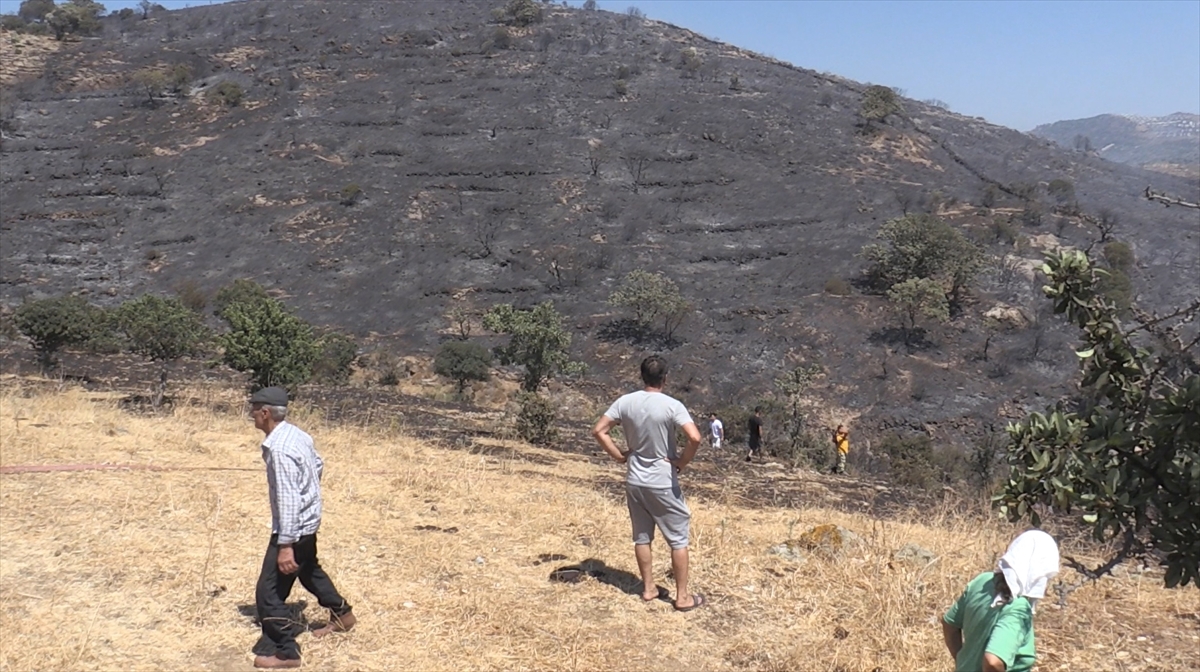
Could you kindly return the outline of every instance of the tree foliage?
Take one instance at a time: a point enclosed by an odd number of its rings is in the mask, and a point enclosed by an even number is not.
[[[319,354],[313,366],[313,377],[322,382],[338,385],[347,383],[352,372],[352,366],[358,356],[358,344],[352,337],[344,333],[336,331],[329,331],[318,338]]]
[[[434,369],[437,374],[454,380],[457,386],[457,391],[461,395],[470,381],[485,381],[489,379],[492,357],[490,352],[483,346],[475,342],[463,340],[452,340],[444,343],[435,356]]]
[[[1075,189],[1073,183],[1069,180],[1059,178],[1050,181],[1047,186],[1047,193],[1053,197],[1060,204],[1066,204],[1075,200]]]
[[[911,214],[887,222],[881,228],[877,236],[884,244],[873,243],[865,246],[860,254],[872,264],[868,272],[878,285],[889,288],[898,283],[913,279],[939,280],[947,290],[948,298],[955,300],[968,288],[982,267],[983,252],[958,231],[938,218],[929,215]]]
[[[107,319],[103,310],[87,303],[83,298],[76,296],[61,296],[26,302],[16,310],[14,322],[19,332],[29,339],[44,370],[51,368],[57,363],[57,355],[62,348],[87,342],[107,327]]]
[[[525,26],[541,22],[543,17],[541,6],[534,0],[509,0],[504,7],[496,12],[497,19],[512,25]]]
[[[582,371],[583,364],[570,361],[568,354],[572,336],[563,327],[563,316],[556,311],[550,300],[529,309],[516,309],[510,304],[501,304],[488,311],[483,317],[483,326],[490,331],[510,336],[509,343],[495,348],[496,356],[503,365],[521,365],[526,369],[521,388],[528,392],[535,392],[543,381],[560,374],[572,374]]]
[[[524,392],[520,398],[520,408],[516,421],[517,432],[520,437],[532,444],[539,445],[549,445],[558,440],[558,431],[554,424],[557,418],[557,412],[552,402],[543,396],[530,392]]]
[[[127,349],[134,354],[161,364],[159,384],[153,399],[153,405],[156,409],[161,403],[165,392],[169,363],[182,357],[195,354],[208,337],[208,331],[199,315],[185,306],[179,298],[167,298],[151,295],[146,295],[123,303],[116,311],[114,321],[117,328],[125,337]]]
[[[943,322],[949,319],[949,303],[944,290],[938,282],[927,278],[911,278],[894,285],[888,290],[887,297],[902,320],[906,343],[910,340],[912,334],[920,323],[925,319]]]
[[[644,327],[654,329],[661,323],[663,335],[670,339],[691,307],[682,296],[678,287],[674,282],[661,273],[651,273],[640,269],[631,272],[624,277],[621,284],[609,297],[608,302],[612,306],[633,310],[634,320]]]
[[[266,295],[265,290],[248,281],[241,281],[241,286],[224,288],[217,294],[218,314],[229,325],[229,331],[218,338],[224,349],[223,361],[236,370],[250,373],[252,386],[257,388],[275,385],[290,387],[306,382],[311,377],[314,364],[320,354],[321,347],[311,325],[293,314],[280,302]]]
[[[253,281],[246,279],[236,279],[218,290],[213,300],[214,315],[224,318],[223,312],[229,306],[237,303],[250,302],[260,300],[265,300],[270,298],[265,288]]]
[[[1118,540],[1120,549],[1109,561],[1092,570],[1068,557],[1069,564],[1095,579],[1129,556],[1149,557],[1151,551],[1164,560],[1166,586],[1200,584],[1200,366],[1194,354],[1197,339],[1184,346],[1180,328],[1200,311],[1200,300],[1166,317],[1140,317],[1134,326],[1125,326],[1118,317],[1116,306],[1099,291],[1097,271],[1083,252],[1067,251],[1049,255],[1043,269],[1049,280],[1043,291],[1054,303],[1054,309],[1081,330],[1082,398],[1076,409],[1059,405],[1008,427],[1010,477],[995,502],[1013,520],[1027,518],[1039,525],[1039,505],[1066,513],[1081,512],[1097,541]]]
[[[785,447],[783,456],[790,460],[793,466],[797,466],[806,461],[812,464],[819,462],[822,451],[818,442],[812,441],[806,425],[802,408],[803,396],[816,378],[825,371],[820,365],[813,364],[796,366],[775,380],[775,385],[783,400],[786,412],[785,429],[788,442]]]
[[[887,117],[898,113],[902,110],[895,91],[891,88],[879,85],[870,85],[864,91],[860,109],[860,116],[868,123],[885,121]]]
[[[20,5],[17,13],[18,17],[29,23],[45,23],[47,15],[55,9],[54,0],[24,0]]]
[[[100,31],[101,25],[99,18],[105,11],[104,5],[92,0],[70,0],[67,2],[56,6],[45,15],[45,22],[54,31],[56,39],[63,40],[67,34],[90,35]]]
[[[208,99],[220,105],[230,107],[236,107],[240,105],[244,98],[245,94],[241,86],[232,81],[225,80],[213,87],[207,94]]]
[[[191,70],[185,65],[180,64],[167,69],[150,66],[138,69],[130,76],[130,82],[136,89],[145,94],[151,107],[156,105],[156,98],[161,96],[168,92],[179,95],[186,95],[192,78]]]

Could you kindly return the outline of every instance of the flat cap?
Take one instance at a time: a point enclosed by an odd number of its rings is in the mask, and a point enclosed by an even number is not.
[[[253,393],[249,400],[251,404],[259,403],[271,406],[281,406],[286,407],[288,403],[288,392],[282,387],[273,386],[260,389]]]

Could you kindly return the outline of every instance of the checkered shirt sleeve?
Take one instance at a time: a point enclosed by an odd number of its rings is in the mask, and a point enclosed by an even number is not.
[[[321,508],[320,480],[324,463],[314,449],[310,436],[290,424],[281,423],[263,445],[263,457],[266,464],[273,520],[272,524],[279,545],[293,543],[303,536],[316,533],[320,524]]]

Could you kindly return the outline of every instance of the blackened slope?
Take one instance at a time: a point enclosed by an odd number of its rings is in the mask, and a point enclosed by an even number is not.
[[[276,290],[309,319],[400,338],[409,348],[432,348],[453,298],[466,296],[478,306],[552,298],[577,326],[582,346],[602,374],[623,352],[597,338],[611,311],[603,302],[619,278],[636,267],[665,271],[697,306],[675,357],[694,369],[695,394],[725,395],[753,380],[768,380],[794,355],[826,359],[839,380],[856,387],[840,399],[857,408],[911,404],[888,380],[875,378],[878,330],[888,318],[875,298],[837,301],[821,295],[825,280],[855,276],[862,264],[856,252],[916,194],[977,203],[986,186],[1071,179],[1085,210],[1112,209],[1125,223],[1118,234],[1132,243],[1142,264],[1135,281],[1151,306],[1178,302],[1197,286],[1196,216],[1138,199],[1145,184],[1188,196],[1196,185],[1076,155],[1024,134],[905,100],[908,114],[867,137],[856,128],[861,84],[771,61],[664,24],[546,6],[544,23],[510,31],[511,49],[483,51],[497,37],[491,2],[431,2],[251,2],[194,8],[107,27],[106,34],[52,57],[43,78],[17,87],[16,129],[3,140],[3,301],[60,290],[85,290],[107,302],[193,280],[211,290],[236,277],[251,277]],[[978,334],[970,318],[928,356],[947,366],[926,372],[937,392],[963,387],[919,414],[993,413],[996,402],[1037,383],[1045,392],[1072,372],[1073,360],[1027,367],[1031,380],[982,379],[979,366],[959,367]],[[139,67],[186,63],[198,79],[190,98],[160,98],[154,107],[125,81]],[[208,102],[208,92],[228,80],[247,92],[242,106],[226,109]],[[1062,230],[1066,243],[1085,245],[1092,235],[1073,225]],[[1019,209],[1022,203],[1001,193],[1002,206]]]

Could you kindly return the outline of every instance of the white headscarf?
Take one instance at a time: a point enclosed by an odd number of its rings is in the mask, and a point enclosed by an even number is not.
[[[1032,607],[1036,607],[1037,600],[1043,597],[1049,581],[1059,572],[1059,552],[1055,540],[1046,532],[1039,530],[1030,530],[1023,533],[1013,540],[999,562],[998,567],[1003,574],[1014,599],[1018,597],[1026,597],[1030,602]],[[998,597],[994,605],[1002,600]]]

